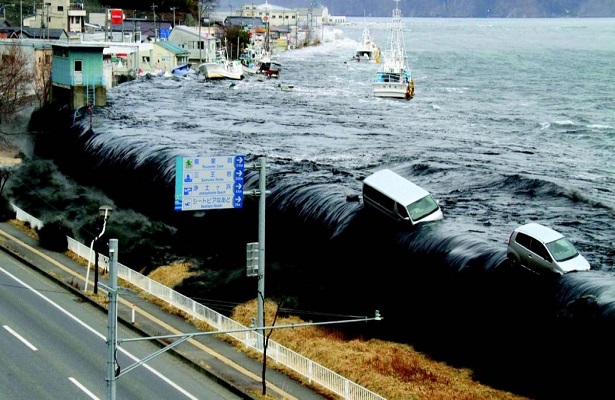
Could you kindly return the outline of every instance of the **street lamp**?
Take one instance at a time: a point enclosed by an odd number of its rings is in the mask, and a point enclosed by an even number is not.
[[[94,269],[95,269],[94,289],[93,290],[94,294],[97,294],[98,290],[98,258],[98,251],[94,250],[94,245],[100,237],[104,234],[106,226],[106,222],[112,211],[112,207],[110,206],[104,205],[99,207],[99,214],[96,220],[96,229],[98,232],[98,224],[101,224],[100,229],[100,233],[91,241],[90,252],[86,274],[85,287],[84,291],[87,291],[87,287],[89,279],[90,264],[92,256],[92,252],[94,251],[95,263]]]
[[[175,13],[176,7],[170,7],[170,8],[173,12],[173,29],[175,26]]]

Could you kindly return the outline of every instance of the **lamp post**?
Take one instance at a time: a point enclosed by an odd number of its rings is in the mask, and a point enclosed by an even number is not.
[[[94,294],[98,294],[98,277],[99,273],[98,268],[98,251],[93,248],[98,239],[104,234],[106,226],[106,222],[112,211],[112,207],[104,205],[99,207],[99,214],[96,220],[96,224],[102,224],[100,228],[100,233],[92,240],[90,248],[90,255],[88,259],[88,264],[86,272],[85,288],[84,291],[87,291],[87,287],[89,279],[90,262],[91,262],[92,253],[94,250],[95,263],[94,267],[95,271],[94,286],[93,290]],[[96,228],[98,231],[98,226]]]
[[[171,11],[172,9],[173,15],[173,29],[175,26],[175,13],[176,7],[170,7]]]

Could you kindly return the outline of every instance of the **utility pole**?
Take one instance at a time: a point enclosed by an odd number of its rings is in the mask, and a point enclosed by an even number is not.
[[[45,5],[47,9],[47,19],[46,23],[47,27],[47,39],[49,39],[49,35],[50,15],[50,9],[51,3],[47,2]]]
[[[109,8],[110,7],[106,6],[105,25],[105,32],[106,30],[105,37],[105,42],[109,40],[110,31],[110,27]]]
[[[118,284],[118,239],[109,239],[109,271],[108,286],[100,284],[108,293],[109,300],[108,307],[107,356],[107,400],[116,400],[116,383],[118,379],[136,368],[145,364],[150,360],[165,352],[194,337],[225,333],[252,332],[255,328],[246,328],[177,334],[121,339],[117,337],[117,310],[119,289]],[[123,343],[154,340],[163,340],[172,339],[168,345],[124,368],[120,371],[116,366],[116,357],[117,347]],[[374,316],[347,320],[321,322],[270,326],[262,326],[260,334],[264,335],[264,330],[293,329],[301,327],[373,321],[379,321],[383,319],[377,309]],[[260,164],[264,166],[263,158]]]
[[[173,15],[173,29],[175,26],[175,13],[176,7],[170,7],[171,11],[172,9]]]
[[[116,382],[117,378],[115,357],[117,349],[117,294],[118,290],[117,281],[118,239],[109,239],[109,283],[108,294],[109,298],[108,309],[108,325],[107,342],[108,346],[107,359],[107,400],[116,400]]]
[[[198,37],[199,57],[199,63],[202,63],[202,53],[203,41],[201,35],[201,30],[202,22],[201,18],[202,14],[201,4],[201,0],[198,0],[198,16],[199,24]]]
[[[258,249],[258,280],[257,323],[259,328],[264,327],[264,310],[265,288],[265,221],[266,199],[266,185],[265,162],[265,158],[261,156],[260,161],[259,192],[259,203],[258,236],[259,240]],[[264,332],[260,332],[265,338]]]
[[[152,4],[151,9],[152,7],[153,15],[153,19],[154,37],[154,42],[158,41],[157,40],[157,36],[156,21],[156,17],[155,8],[158,6],[154,4]]]
[[[45,9],[44,2],[42,2],[41,5],[41,19],[40,28],[41,32],[40,33],[41,39],[42,39],[44,35],[43,34],[44,25],[45,13]]]

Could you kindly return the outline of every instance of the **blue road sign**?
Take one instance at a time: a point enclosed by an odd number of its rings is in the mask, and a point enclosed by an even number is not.
[[[245,155],[233,155],[231,156],[206,156],[193,158],[183,157],[177,157],[176,162],[175,197],[174,211],[186,211],[239,208],[243,208],[245,159]]]

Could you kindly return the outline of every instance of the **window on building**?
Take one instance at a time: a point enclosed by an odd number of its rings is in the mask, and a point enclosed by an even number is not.
[[[75,60],[74,63],[74,68],[75,72],[82,72],[82,60]]]

